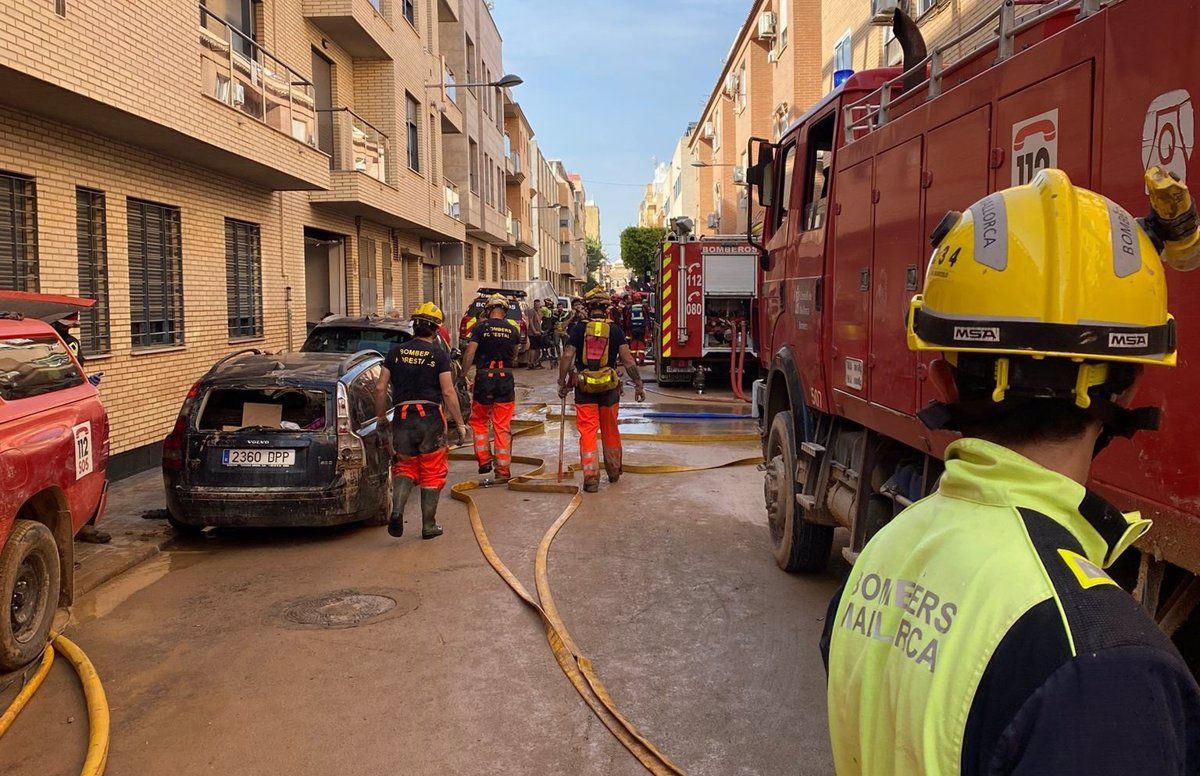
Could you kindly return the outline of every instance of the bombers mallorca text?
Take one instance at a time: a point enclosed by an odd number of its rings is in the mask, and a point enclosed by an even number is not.
[[[889,643],[918,665],[927,667],[931,673],[935,672],[938,655],[939,639],[949,633],[958,609],[957,604],[945,600],[935,592],[912,580],[885,577],[869,572],[859,576],[849,593],[846,609],[839,623],[841,627],[877,641]],[[900,620],[889,633],[898,615]]]

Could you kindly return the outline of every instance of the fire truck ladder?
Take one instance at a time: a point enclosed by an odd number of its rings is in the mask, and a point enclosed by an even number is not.
[[[917,93],[921,86],[926,87],[928,100],[941,94],[942,79],[982,50],[995,46],[997,50],[996,64],[1013,56],[1016,36],[1053,14],[1076,6],[1080,9],[1075,21],[1080,21],[1096,13],[1111,0],[1004,0],[998,8],[955,37],[937,45],[929,54],[899,75],[887,81],[864,98],[843,107],[842,123],[845,143],[849,144],[888,123],[891,104],[898,98]],[[991,39],[976,46],[952,63],[947,64],[946,57],[948,51],[982,32],[991,24],[998,24],[998,39]],[[1016,5],[1040,5],[1037,9],[1018,18],[1015,9]],[[914,77],[921,79],[897,96],[895,89]]]

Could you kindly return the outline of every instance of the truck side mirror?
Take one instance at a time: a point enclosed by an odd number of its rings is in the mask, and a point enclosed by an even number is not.
[[[757,161],[747,170],[747,183],[756,187],[760,204],[768,208],[772,205],[774,170],[774,148],[771,144],[763,142],[759,145]]]

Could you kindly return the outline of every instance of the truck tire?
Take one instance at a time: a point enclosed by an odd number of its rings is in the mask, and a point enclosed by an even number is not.
[[[58,548],[50,529],[37,521],[16,520],[0,556],[0,598],[5,604],[0,621],[0,672],[16,670],[38,658],[44,650],[59,598],[61,580]]]
[[[778,567],[790,573],[823,571],[827,565],[832,546],[833,527],[804,521],[795,497],[798,491],[794,478],[796,467],[796,445],[793,416],[790,411],[781,411],[775,415],[769,429],[765,451],[766,473],[764,481],[764,491],[772,549]]]

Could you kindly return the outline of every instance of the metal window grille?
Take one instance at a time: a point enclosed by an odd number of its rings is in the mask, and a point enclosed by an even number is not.
[[[474,253],[474,247],[469,244],[464,246],[465,253],[464,268],[464,277],[470,279],[474,277],[474,264],[475,260]]]
[[[261,238],[259,225],[226,218],[225,223],[225,238],[227,294],[228,332],[231,338],[253,337],[262,336],[264,332],[261,268]]]
[[[39,291],[38,251],[36,222],[36,186],[34,178],[0,172],[0,290]]]
[[[89,309],[81,312],[80,339],[82,349],[86,355],[98,354],[111,352],[107,253],[105,196],[103,192],[79,187],[76,192],[77,267],[79,292],[81,296],[95,300],[95,305]]]
[[[179,208],[132,199],[127,199],[130,290],[131,337],[133,349],[140,349],[183,344],[184,338],[181,220]]]
[[[376,244],[373,239],[364,237],[359,239],[359,279],[360,309],[362,314],[367,315],[376,313],[378,306],[378,280],[376,256]]]
[[[481,281],[485,281],[487,277],[486,273],[487,267],[487,248],[477,248],[478,266],[478,279]]]
[[[406,118],[407,128],[407,140],[408,162],[409,168],[416,172],[421,172],[420,155],[419,128],[419,113],[420,107],[416,100],[409,95],[406,99],[407,103],[407,114]]]
[[[492,274],[493,280],[500,280],[500,253],[498,250],[493,252],[492,261]]]

